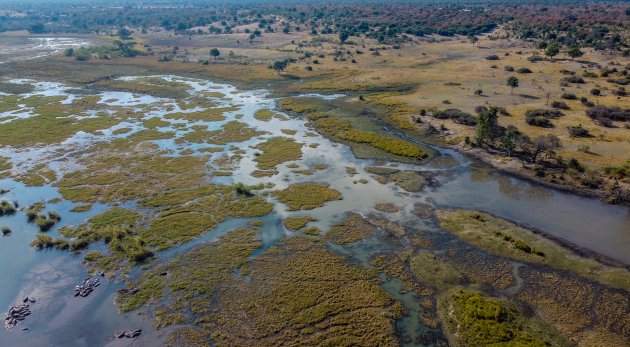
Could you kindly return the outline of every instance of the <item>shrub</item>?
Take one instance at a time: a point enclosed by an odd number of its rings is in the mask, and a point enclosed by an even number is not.
[[[630,176],[630,161],[627,161],[626,163],[620,166],[608,166],[604,167],[604,172],[607,174],[616,176],[620,178],[622,178]]]
[[[497,111],[500,115],[506,116],[510,116],[510,114],[507,110],[506,108],[502,107],[495,107]]]
[[[612,128],[614,125],[612,120],[608,118],[598,118],[600,119],[596,119],[596,123],[597,122],[601,125],[605,127],[607,127]]]
[[[505,66],[504,69],[505,71],[512,72],[514,71],[514,67],[510,66]]]
[[[596,78],[599,76],[596,73],[588,71],[586,71],[583,73],[583,77],[590,78]]]
[[[495,54],[491,55],[490,55],[485,58],[486,60],[490,60],[494,61],[496,60],[500,60],[499,56]]]
[[[7,235],[11,233],[11,229],[7,226],[3,226],[1,229],[1,231],[3,235]]]
[[[622,77],[624,78],[615,79],[611,79],[607,80],[608,82],[617,84],[622,85],[626,85],[630,84],[630,77]]]
[[[563,93],[561,96],[562,99],[569,100],[577,100],[577,96],[575,94],[571,93]]]
[[[518,73],[525,74],[532,73],[532,72],[529,68],[525,67],[522,67],[517,70]]]
[[[79,252],[87,248],[88,247],[90,242],[88,240],[82,239],[78,239],[73,241],[71,242],[73,243],[69,244],[69,249],[74,252]]]
[[[235,190],[238,195],[251,196],[253,196],[253,193],[251,191],[250,187],[247,186],[240,182],[236,184],[235,185]]]
[[[493,106],[493,107],[497,112],[499,114],[505,116],[510,116],[510,114],[505,107]],[[475,107],[475,111],[476,113],[480,113],[488,110],[488,107],[479,105],[481,106],[479,106]]]
[[[565,102],[559,101],[553,101],[551,105],[553,108],[566,110],[570,108],[569,107]]]
[[[49,248],[56,248],[62,250],[68,249],[70,245],[69,245],[67,241],[60,239],[54,239],[47,235],[41,233],[37,235],[36,239],[31,242],[30,246],[38,249]]]
[[[75,60],[78,61],[87,61],[89,60],[89,56],[86,54],[78,54],[75,56]]]
[[[39,215],[35,218],[35,223],[37,224],[39,228],[42,232],[50,230],[56,223],[56,220],[48,218],[44,217],[46,216]]]
[[[574,158],[571,158],[568,163],[568,167],[579,172],[583,172],[585,171],[584,167],[580,164],[578,160]]]
[[[11,202],[4,200],[0,202],[0,216],[4,215],[8,215],[12,214],[16,212],[16,208],[15,207]]]
[[[563,113],[558,110],[546,109],[533,109],[526,112],[526,116],[535,117],[539,117],[537,116],[548,118],[557,118],[563,115]]]
[[[580,100],[581,104],[585,105],[583,106],[592,107],[596,105],[585,97],[581,97]]]
[[[536,62],[544,60],[544,58],[540,56],[536,55],[534,55],[527,58],[527,60],[531,62]]]
[[[562,69],[561,71],[560,69],[560,73],[567,75],[574,75],[575,73],[575,71],[567,70],[566,69]]]
[[[50,248],[54,246],[54,242],[53,238],[47,235],[42,234],[38,234],[36,238],[36,239],[31,242],[30,246],[33,247],[40,249],[45,248]]]
[[[546,128],[550,128],[553,127],[553,123],[547,118],[538,116],[534,116],[532,117],[526,117],[526,121],[529,125],[542,127]]]
[[[596,96],[600,96],[601,94],[601,90],[596,88],[594,88],[590,90],[590,94]]]
[[[604,106],[593,106],[586,110],[586,113],[588,117],[594,120],[599,120],[605,118],[616,121],[630,121],[630,109],[623,109],[617,106],[610,107]]]
[[[569,83],[582,84],[586,83],[585,82],[583,78],[578,76],[570,76],[562,79],[561,81]]]
[[[596,174],[590,171],[586,173],[582,179],[581,183],[585,186],[593,189],[601,187],[603,183],[603,179],[602,179],[600,174]]]
[[[589,130],[581,125],[576,125],[578,126],[569,126],[568,129],[570,136],[575,137],[586,137],[590,136],[589,134]]]
[[[61,217],[57,212],[51,211],[48,212],[48,217],[53,220],[58,221],[62,220],[61,219]]]
[[[518,249],[523,251],[527,253],[531,253],[532,251],[531,247],[526,243],[520,240],[516,240],[514,243],[514,246]]]
[[[473,126],[477,124],[477,119],[472,115],[468,113],[462,111],[458,109],[447,109],[442,111],[435,111],[431,113],[431,117],[439,119],[450,119],[457,123],[465,125]]]

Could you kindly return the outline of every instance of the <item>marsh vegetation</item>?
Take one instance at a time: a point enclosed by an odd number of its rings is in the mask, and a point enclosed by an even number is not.
[[[630,342],[630,273],[627,268],[627,212],[622,206],[630,200],[630,129],[628,9],[622,2],[528,3],[376,3],[302,4],[272,3],[207,5],[193,1],[189,4],[115,6],[98,2],[90,6],[6,4],[0,26],[0,226],[0,261],[11,265],[0,298],[8,302],[24,292],[47,293],[27,336],[14,331],[0,337],[0,344],[41,343],[70,346],[79,339],[95,346],[108,342],[120,324],[139,325],[145,330],[135,343],[151,345],[485,345],[622,346]],[[77,36],[91,44],[53,47],[40,57],[5,60],[7,46],[26,39],[45,43],[62,35]],[[86,272],[108,278],[97,295],[76,305],[60,293],[80,282]],[[617,208],[563,193],[490,170],[471,157],[530,180],[604,198]]]

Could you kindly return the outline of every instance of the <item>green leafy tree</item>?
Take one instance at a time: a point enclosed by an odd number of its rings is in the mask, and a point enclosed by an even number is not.
[[[513,94],[513,89],[519,87],[519,79],[515,76],[509,76],[506,83],[507,86],[511,87],[511,94]]]
[[[571,58],[572,59],[581,57],[584,53],[576,46],[573,46],[569,48],[567,53]]]
[[[510,124],[507,128],[503,136],[501,137],[500,142],[501,148],[507,152],[510,157],[516,146],[516,141],[518,136],[520,136],[520,133],[516,127]]]
[[[345,43],[347,40],[349,36],[349,34],[345,31],[343,31],[339,33],[339,40],[342,42],[340,43]]]
[[[272,67],[280,76],[280,72],[284,70],[287,66],[288,65],[286,61],[277,61],[273,63]]]
[[[537,43],[536,41],[535,47],[541,51],[542,51],[547,48],[548,45],[546,41],[538,41]]]
[[[560,53],[560,47],[555,43],[553,43],[549,45],[545,51],[545,55],[551,58],[549,59],[552,60],[554,59],[552,58]]]
[[[120,27],[117,34],[122,41],[129,40],[132,38],[131,35],[131,31],[129,31],[126,27],[122,26],[124,27]]]
[[[493,141],[496,137],[499,127],[498,122],[497,109],[493,107],[489,107],[491,108],[484,109],[478,113],[477,128],[477,144],[482,145],[489,141]]]
[[[43,23],[36,23],[32,25],[31,25],[28,30],[30,33],[37,34],[45,33],[47,31]]]
[[[214,57],[215,60],[217,60],[221,53],[220,52],[217,48],[212,48],[210,51],[210,56]]]

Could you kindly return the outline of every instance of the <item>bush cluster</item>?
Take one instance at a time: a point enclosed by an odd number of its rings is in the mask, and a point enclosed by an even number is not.
[[[612,126],[612,121],[630,121],[630,109],[622,109],[621,107],[615,106],[610,107],[604,106],[593,106],[586,110],[586,115],[590,118],[604,126],[608,127]]]
[[[477,124],[477,118],[470,114],[462,111],[458,109],[447,109],[445,110],[435,111],[431,113],[431,117],[439,119],[450,119],[457,123],[465,125],[474,126]]]
[[[551,119],[557,118],[563,115],[559,110],[551,109],[553,110],[545,109],[535,109],[533,110],[528,110],[525,115],[526,121],[529,125],[537,126],[547,128],[553,127],[553,122],[552,124]]]

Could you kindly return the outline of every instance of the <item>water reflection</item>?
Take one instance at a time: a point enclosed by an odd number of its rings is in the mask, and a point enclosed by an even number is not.
[[[312,181],[328,183],[343,194],[344,199],[307,212],[288,211],[285,205],[276,204],[272,214],[262,217],[261,238],[264,245],[254,256],[286,237],[296,235],[282,227],[282,218],[307,214],[318,218],[314,225],[324,231],[348,210],[362,214],[379,213],[373,207],[378,203],[390,203],[403,207],[395,219],[405,222],[416,219],[418,229],[441,234],[439,227],[430,221],[420,223],[411,212],[417,202],[448,208],[457,207],[484,210],[535,228],[630,264],[630,208],[606,205],[597,200],[579,197],[533,184],[474,163],[457,152],[434,147],[440,155],[429,163],[421,165],[405,164],[396,165],[399,170],[428,171],[435,175],[440,185],[417,193],[409,193],[392,183],[381,184],[365,169],[373,165],[390,166],[388,162],[356,159],[349,148],[317,135],[301,120],[285,115],[265,122],[254,118],[255,111],[265,108],[275,108],[276,101],[264,90],[242,91],[232,86],[176,76],[152,76],[188,86],[190,96],[205,97],[219,107],[233,106],[239,109],[225,113],[226,119],[221,121],[175,119],[164,117],[173,112],[193,112],[199,109],[183,110],[175,100],[121,92],[99,92],[100,103],[112,107],[112,114],[126,110],[143,113],[139,119],[129,119],[111,128],[92,134],[78,133],[61,144],[24,149],[2,148],[0,154],[9,157],[19,171],[45,161],[59,174],[77,169],[76,162],[90,145],[130,136],[147,128],[142,122],[156,116],[167,124],[157,130],[175,133],[175,138],[152,141],[162,150],[176,156],[187,150],[198,156],[207,156],[210,172],[216,169],[215,161],[222,156],[233,154],[233,146],[237,146],[242,158],[229,166],[233,176],[211,178],[215,183],[226,184],[241,182],[251,185],[273,182],[273,190],[282,189],[294,183]],[[23,210],[14,215],[0,218],[0,224],[9,225],[15,233],[0,240],[0,262],[6,265],[3,274],[7,280],[0,281],[0,307],[7,307],[18,302],[21,296],[34,295],[42,298],[28,322],[31,332],[0,332],[0,344],[45,345],[101,345],[112,342],[110,334],[119,329],[146,327],[140,341],[144,344],[156,344],[162,337],[149,326],[149,321],[134,314],[118,315],[112,303],[115,291],[122,285],[107,282],[85,301],[74,300],[72,288],[86,275],[79,256],[57,251],[36,252],[27,246],[37,232],[35,225],[27,223]],[[303,144],[303,155],[299,165],[301,170],[325,163],[326,168],[314,171],[312,175],[298,174],[287,162],[278,166],[278,174],[271,177],[254,177],[256,145],[275,136],[287,136],[281,129],[296,131],[291,137]],[[190,132],[194,125],[214,131],[235,118],[265,134],[243,142],[224,146],[181,141],[181,137]],[[21,206],[61,197],[54,187],[27,187],[12,180],[0,180],[0,189],[10,189],[1,199],[18,200]],[[160,261],[165,261],[198,245],[215,240],[228,231],[249,225],[252,219],[236,218],[225,221],[198,239],[160,253]],[[388,246],[371,238],[346,248],[331,246],[333,250],[349,255],[365,267],[374,254],[390,251]],[[386,281],[385,288],[400,299],[412,313],[401,321],[401,326],[411,337],[424,330],[417,318],[417,303],[408,295],[402,294],[396,281]],[[62,200],[46,206],[62,215],[62,225],[79,224],[110,207],[97,203],[88,213],[69,212],[75,204]],[[63,85],[38,82],[35,92],[73,97]],[[131,128],[127,133],[117,134],[116,129]],[[218,149],[217,153],[203,153],[206,148]],[[356,174],[349,173],[347,167],[355,168]],[[207,92],[223,93],[224,98]],[[56,235],[56,228],[49,233]]]

